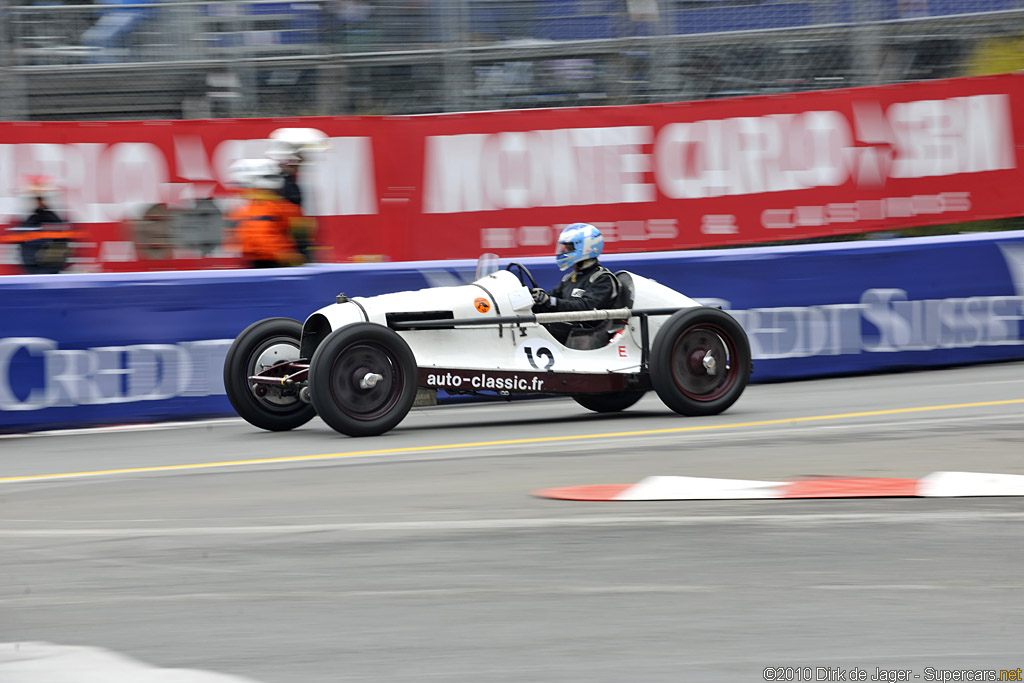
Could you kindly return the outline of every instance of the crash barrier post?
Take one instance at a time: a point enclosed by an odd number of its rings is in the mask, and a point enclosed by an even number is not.
[[[277,270],[17,276],[0,277],[0,431],[14,432],[64,427],[234,415],[223,391],[223,358],[233,338],[251,322],[277,315],[299,319],[334,301],[336,295],[367,296],[396,291],[462,284],[474,278],[474,261],[392,263],[324,264]],[[654,279],[706,304],[728,310],[748,331],[754,362],[752,381],[760,382],[1017,359],[1024,359],[1024,231],[957,236],[712,251],[609,255],[602,261],[614,271],[627,270]],[[520,259],[549,288],[560,277],[551,257]]]

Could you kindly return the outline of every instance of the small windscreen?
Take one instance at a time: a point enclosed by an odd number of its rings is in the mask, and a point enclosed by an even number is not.
[[[497,254],[491,253],[484,253],[479,258],[477,263],[475,279],[478,280],[496,272],[499,268],[499,263]]]

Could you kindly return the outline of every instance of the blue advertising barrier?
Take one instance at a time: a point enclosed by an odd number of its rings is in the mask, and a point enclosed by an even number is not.
[[[222,361],[232,339],[251,322],[280,315],[301,320],[342,293],[360,296],[472,281],[475,263],[466,261],[381,264],[330,264],[278,270],[33,276],[0,277],[0,431],[232,415],[222,384]],[[650,277],[703,302],[729,310],[748,331],[755,363],[754,382],[1024,358],[1024,232],[1001,233],[834,244],[608,256],[602,261],[614,270],[624,269]],[[560,276],[551,258],[522,259],[544,287],[552,287]]]

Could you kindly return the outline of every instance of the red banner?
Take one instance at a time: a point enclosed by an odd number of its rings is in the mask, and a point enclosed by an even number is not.
[[[512,111],[407,117],[360,117],[92,123],[0,123],[0,224],[13,224],[29,209],[18,187],[24,177],[45,175],[57,186],[55,205],[90,236],[78,249],[78,271],[233,266],[238,262],[211,243],[209,222],[196,225],[196,208],[223,210],[234,200],[223,184],[229,163],[238,158],[262,156],[273,129],[294,126],[318,128],[330,137],[330,148],[316,154],[302,173],[306,211],[319,219],[320,261],[474,258],[487,250],[505,257],[549,254],[561,226],[578,221],[594,222],[606,236],[606,252],[653,251],[807,238],[1024,215],[1020,142],[1024,140],[1024,74],[1010,74],[879,87],[655,105]],[[174,215],[162,249],[154,249],[141,217],[155,205],[167,205]],[[10,245],[0,272],[18,272]]]

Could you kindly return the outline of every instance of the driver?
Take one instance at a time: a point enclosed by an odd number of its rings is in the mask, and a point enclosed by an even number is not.
[[[535,304],[532,309],[534,313],[594,310],[612,307],[618,295],[620,285],[612,272],[599,263],[598,258],[602,252],[604,240],[599,230],[589,223],[573,223],[565,228],[558,238],[555,255],[558,268],[563,271],[572,268],[550,292],[538,287],[531,290]],[[547,326],[553,335],[564,345],[571,330],[589,330],[601,325],[604,321],[587,321],[573,324],[555,323]]]

